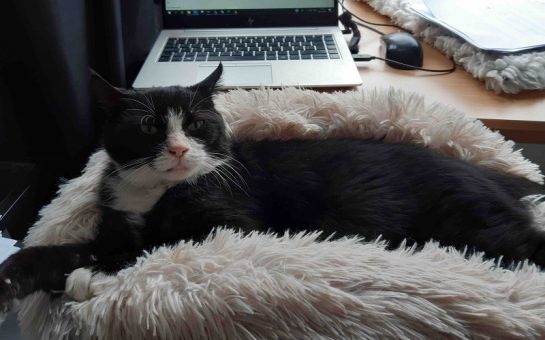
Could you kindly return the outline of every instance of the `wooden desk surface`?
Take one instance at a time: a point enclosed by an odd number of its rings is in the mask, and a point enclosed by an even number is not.
[[[450,105],[468,114],[481,120],[490,128],[501,131],[507,138],[524,143],[545,143],[545,91],[527,91],[517,95],[497,95],[493,92],[485,89],[484,82],[476,79],[469,73],[459,66],[455,72],[447,75],[435,75],[431,73],[419,71],[404,71],[391,68],[382,61],[376,60],[369,62],[357,62],[364,88],[393,86],[421,94],[425,97],[427,103],[438,102]],[[390,23],[388,18],[377,13],[368,5],[362,2],[347,0],[344,5],[357,15],[372,22]],[[380,42],[379,35],[360,26],[362,36],[360,44],[360,53],[380,56]],[[424,54],[424,67],[431,68],[451,68],[451,62],[437,50],[423,42]],[[388,33],[399,30],[391,27],[374,27],[381,31]]]

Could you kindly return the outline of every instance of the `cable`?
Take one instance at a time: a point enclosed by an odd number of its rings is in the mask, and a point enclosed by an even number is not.
[[[374,26],[391,27],[397,28],[404,31],[408,31],[407,30],[401,27],[394,24],[375,23],[371,22],[368,21],[356,15],[344,6],[344,1],[346,0],[338,0],[338,2],[341,6],[344,11],[349,13],[354,17],[362,22],[363,23],[358,23],[361,25],[379,34],[384,35],[384,33],[366,26],[365,24]]]
[[[353,20],[354,23],[358,25],[376,33],[382,36],[383,35],[385,35],[385,33],[378,30],[372,27],[367,25]],[[350,15],[350,12],[346,12],[344,13],[349,13]]]
[[[348,45],[349,49],[352,54],[357,54],[359,51],[359,43],[361,38],[361,34],[358,28],[356,23],[352,19],[351,13],[344,12],[339,16],[339,20],[345,28],[343,31],[343,34],[347,34],[352,33],[351,39]]]
[[[420,67],[414,66],[390,59],[375,56],[364,54],[354,54],[353,57],[354,61],[359,62],[366,62],[374,60],[380,60],[385,61],[403,66],[410,69],[424,71],[428,72],[443,73],[448,74],[454,72],[456,69],[456,63],[452,58],[448,59],[452,61],[452,67],[449,69],[431,69]]]

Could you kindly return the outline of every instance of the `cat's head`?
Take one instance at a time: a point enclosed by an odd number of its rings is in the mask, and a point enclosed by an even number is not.
[[[112,86],[99,76],[93,73],[91,84],[96,99],[107,115],[103,136],[104,147],[119,169],[118,173],[123,174],[133,182],[178,182],[195,179],[200,175],[210,172],[224,161],[229,152],[229,143],[224,120],[214,107],[212,99],[222,72],[221,64],[208,77],[199,83],[189,87],[172,86],[135,90],[120,89]]]

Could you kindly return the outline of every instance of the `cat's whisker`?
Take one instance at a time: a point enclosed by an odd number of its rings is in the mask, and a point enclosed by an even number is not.
[[[243,182],[246,187],[248,187],[248,186],[244,178],[232,165],[227,162],[226,162],[221,165],[221,166],[225,166],[227,171],[232,171],[238,178],[239,176],[240,181]]]
[[[220,174],[222,178],[226,179],[225,180],[228,184],[231,189],[231,184],[231,183],[235,185],[240,189],[240,185],[239,185],[233,180],[231,176],[227,175],[225,171],[222,171],[222,169],[215,169],[216,173]],[[233,193],[232,190],[230,190],[231,195]]]
[[[144,170],[149,170],[144,167],[140,167],[130,171],[131,172],[124,176],[123,177],[119,183],[119,184],[118,188],[122,188],[134,183],[133,179],[134,180],[140,176],[143,175]],[[136,182],[145,182],[145,180],[136,180]]]
[[[218,183],[218,184],[221,188],[222,184],[224,188],[230,192],[230,194],[232,194],[232,190],[227,181],[218,173],[216,169],[215,169],[210,172],[210,174],[215,178]]]
[[[189,107],[192,109],[193,109],[193,106],[192,106],[194,99],[195,99],[199,89],[200,85],[201,84],[198,84],[196,90],[194,91],[193,92],[191,96],[190,97]]]
[[[125,110],[128,111],[137,111],[146,113],[150,115],[155,115],[154,113],[149,111],[150,110],[146,110],[134,108],[129,108]]]
[[[210,154],[215,156],[217,155],[222,158],[232,162],[236,163],[240,166],[241,170],[243,170],[249,175],[250,173],[248,169],[242,163],[231,156],[226,154],[214,153],[210,153]]]
[[[148,157],[140,158],[127,163],[121,164],[123,165],[117,165],[116,163],[116,167],[114,170],[109,173],[105,175],[106,177],[114,175],[114,174],[127,169],[137,166],[142,166],[146,164],[155,158],[155,156],[150,156]]]
[[[247,195],[250,196],[246,189],[250,189],[247,183],[241,175],[227,163],[223,163],[215,168],[215,172],[216,171],[228,180],[235,185],[243,192]],[[238,183],[241,182],[242,184]],[[225,166],[227,167],[222,167]]]
[[[148,105],[139,100],[132,98],[124,98],[122,99],[127,100],[135,102],[141,105],[147,109],[150,113],[154,114],[154,110]]]
[[[133,179],[141,175],[141,173],[145,171],[149,171],[149,167],[152,163],[153,157],[146,157],[146,161],[143,161],[137,168],[133,168],[122,170],[120,171],[126,171],[126,172],[122,177],[120,183],[119,181],[119,186],[122,187],[126,186],[130,183],[131,183]]]
[[[246,181],[240,172],[231,164],[229,164],[229,162],[233,162],[238,164],[242,170],[246,172],[246,174],[250,175],[250,173],[248,169],[240,162],[232,157],[228,155],[216,153],[209,153],[217,160],[221,160],[223,161],[221,165],[219,166],[224,166],[228,169],[230,169],[226,171],[230,171],[234,172],[234,176],[236,175],[243,184],[246,189],[250,189]],[[223,158],[219,158],[215,155],[219,155]]]
[[[213,95],[211,95],[203,98],[194,105],[189,108],[192,110],[193,110],[198,107],[201,103],[208,99],[212,98]]]
[[[156,112],[155,106],[153,102],[152,98],[151,98],[148,96],[144,94],[145,95],[143,95],[149,105],[154,110],[152,111]]]
[[[123,165],[121,166],[117,166],[110,172],[104,175],[106,177],[112,176],[119,172],[136,166],[140,165],[140,161],[135,161]]]

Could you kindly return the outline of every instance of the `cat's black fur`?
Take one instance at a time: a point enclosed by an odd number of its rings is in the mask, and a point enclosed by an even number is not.
[[[531,214],[520,198],[533,194],[545,194],[544,187],[523,178],[510,176],[461,161],[442,157],[427,149],[410,145],[351,139],[229,142],[223,118],[214,110],[211,97],[222,70],[220,66],[210,77],[190,88],[175,87],[137,91],[114,89],[95,77],[95,89],[109,113],[104,135],[105,148],[113,160],[104,173],[101,189],[102,219],[96,239],[86,244],[27,248],[12,256],[0,266],[0,303],[6,304],[14,297],[23,297],[36,290],[63,291],[67,274],[77,268],[90,266],[97,270],[114,272],[131,263],[145,249],[186,239],[203,239],[215,226],[230,226],[245,230],[323,230],[325,235],[361,235],[371,239],[381,235],[394,247],[404,239],[420,243],[432,239],[460,248],[468,247],[483,251],[490,257],[502,255],[509,260],[529,259],[545,266],[545,235],[533,228]],[[174,179],[149,181],[154,188],[162,188],[140,207],[117,203],[115,193],[125,179],[120,167],[135,168],[146,163],[135,159],[154,159],[164,151],[169,131],[166,127],[168,110],[173,108],[185,113],[180,118],[181,129],[188,138],[199,143],[204,152],[226,162],[182,181]],[[166,173],[159,163],[152,163],[146,169]]]

